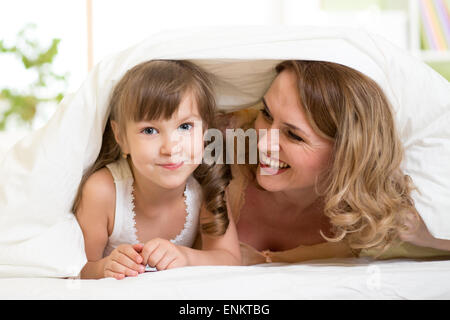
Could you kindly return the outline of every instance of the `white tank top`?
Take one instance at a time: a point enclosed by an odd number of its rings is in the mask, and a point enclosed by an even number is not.
[[[108,256],[115,248],[121,244],[135,244],[140,242],[137,238],[134,205],[133,185],[134,179],[127,160],[122,158],[121,159],[106,166],[110,171],[114,179],[116,192],[116,197],[115,216],[113,230],[108,240],[103,256]],[[184,193],[186,208],[186,219],[184,227],[176,237],[170,240],[174,244],[192,247],[197,235],[199,220],[199,215],[202,199],[202,192],[201,187],[194,177],[190,176],[187,181]]]

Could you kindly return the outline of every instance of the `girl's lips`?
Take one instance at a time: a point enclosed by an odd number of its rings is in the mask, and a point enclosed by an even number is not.
[[[181,163],[176,163],[160,164],[161,168],[162,167],[169,170],[175,170],[182,166],[185,163],[183,162],[179,162]]]

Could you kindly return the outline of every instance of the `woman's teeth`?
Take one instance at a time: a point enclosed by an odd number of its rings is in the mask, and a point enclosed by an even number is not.
[[[271,159],[264,154],[261,154],[260,157],[260,162],[267,166],[269,166],[272,168],[276,169],[280,169],[289,168],[289,166],[288,164],[281,161],[282,160],[277,160]]]

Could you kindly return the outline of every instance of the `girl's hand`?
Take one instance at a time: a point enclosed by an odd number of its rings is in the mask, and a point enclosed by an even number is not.
[[[132,245],[128,244],[122,244],[113,250],[109,256],[105,258],[103,269],[104,277],[111,277],[115,278],[119,280],[124,278],[127,276],[136,276],[140,273],[144,273],[145,267],[141,264],[143,260],[140,254],[139,254],[144,246],[141,244]]]
[[[167,240],[159,238],[155,238],[147,242],[142,249],[141,254],[143,261],[143,265],[147,264],[152,267],[156,267],[157,270],[163,270],[181,267],[188,265],[188,261],[187,256],[182,247],[178,246]]]

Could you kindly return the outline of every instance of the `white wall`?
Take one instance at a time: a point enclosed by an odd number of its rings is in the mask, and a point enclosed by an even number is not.
[[[161,30],[181,28],[191,26],[246,25],[268,25],[281,23],[280,6],[281,1],[276,0],[165,0],[93,0],[94,62],[100,61],[104,56],[123,49],[136,43]]]
[[[353,25],[380,32],[402,47],[405,40],[405,20],[399,15],[388,17],[375,9],[368,12],[335,15],[331,15],[320,11],[320,0],[160,0],[91,0],[93,17],[93,61],[95,65],[106,56],[124,49],[146,38],[152,34],[167,29],[173,29],[191,26],[244,25],[275,25],[279,24],[298,25]],[[72,92],[78,89],[88,72],[87,45],[86,0],[0,0],[0,40],[5,40],[6,44],[11,44],[19,30],[29,23],[35,23],[37,27],[35,34],[43,46],[48,46],[53,38],[61,38],[60,49],[55,61],[55,71],[62,73],[70,72],[67,91]],[[21,127],[12,121],[6,132],[0,132],[0,155],[21,137],[32,129],[36,129],[45,124],[57,106],[53,105],[40,105],[36,119],[31,128]],[[19,62],[2,54],[0,58],[0,87],[21,88],[28,82],[32,81],[29,73],[23,71]],[[0,116],[2,108],[0,101]]]

